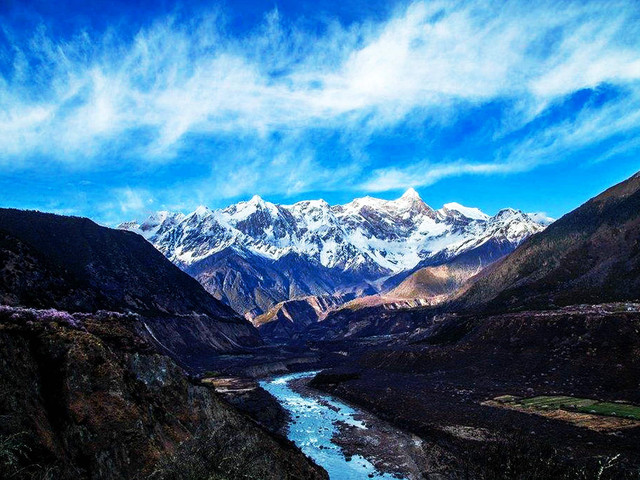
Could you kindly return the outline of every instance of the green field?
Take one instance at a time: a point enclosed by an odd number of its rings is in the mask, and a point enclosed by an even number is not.
[[[581,407],[576,410],[585,413],[593,413],[608,416],[615,416],[623,418],[627,418],[636,420],[640,420],[640,406],[637,406],[629,404],[602,402],[598,402],[588,407]]]
[[[509,395],[505,395],[494,399],[497,401],[519,405],[524,407],[542,410],[562,410],[616,417],[640,420],[640,406],[625,403],[603,402],[591,399],[573,397],[569,396],[539,396],[528,398],[519,398]]]

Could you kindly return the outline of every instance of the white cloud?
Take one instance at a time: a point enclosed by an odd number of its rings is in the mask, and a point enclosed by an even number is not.
[[[362,190],[376,192],[401,189],[408,187],[422,187],[431,185],[443,178],[468,174],[483,175],[498,173],[505,173],[513,171],[513,167],[496,163],[470,163],[463,161],[459,161],[447,163],[434,163],[426,161],[422,161],[403,167],[391,167],[374,170],[369,178],[358,187]]]
[[[287,22],[274,10],[261,28],[244,38],[230,37],[219,14],[184,23],[168,17],[137,33],[130,43],[121,43],[115,30],[98,39],[84,34],[64,43],[55,42],[42,28],[28,44],[16,41],[10,73],[0,79],[0,166],[31,168],[35,153],[75,168],[87,168],[116,151],[138,162],[168,162],[178,158],[190,135],[235,136],[247,140],[234,168],[213,164],[212,177],[219,196],[228,197],[260,190],[293,193],[319,188],[364,188],[374,191],[429,184],[451,175],[509,173],[562,158],[562,153],[623,133],[639,132],[640,93],[640,29],[634,4],[511,2],[415,2],[383,22],[357,24],[348,28],[332,22],[321,35]],[[593,88],[609,83],[627,92],[627,97],[586,109],[577,118],[549,125],[529,134],[524,141],[501,143],[494,160],[424,161],[374,170],[358,182],[347,176],[362,173],[356,161],[339,167],[321,164],[304,132],[320,128],[342,133],[347,150],[355,151],[354,140],[390,129],[413,116],[442,126],[453,122],[465,107],[506,99],[513,105],[493,134],[496,140],[517,130],[544,113],[547,107],[584,88]],[[284,151],[275,149],[269,159],[259,149],[277,129],[289,137]],[[123,189],[120,209],[133,209],[138,197]],[[47,70],[38,74],[36,63]]]
[[[144,190],[128,188],[114,189],[113,194],[121,213],[125,214],[129,214],[132,212],[138,212],[148,208],[154,203],[154,200],[150,193]],[[113,204],[109,204],[107,208],[113,208]]]

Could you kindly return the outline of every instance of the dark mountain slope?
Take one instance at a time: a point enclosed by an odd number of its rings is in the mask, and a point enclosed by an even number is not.
[[[0,208],[0,298],[8,305],[41,308],[53,308],[74,312],[94,312],[101,310],[138,313],[143,319],[141,327],[176,358],[189,363],[200,353],[226,352],[260,344],[260,339],[255,328],[205,291],[199,283],[170,262],[138,234],[101,227],[87,219]]]
[[[247,317],[251,318],[261,314],[276,304],[288,299],[317,295],[326,295],[336,290],[367,292],[374,291],[364,280],[352,272],[345,272],[336,268],[329,268],[295,253],[290,253],[276,260],[269,259],[247,252],[243,252],[235,248],[228,248],[186,267],[185,271],[194,277],[216,298],[240,311],[245,312]]]
[[[5,305],[26,305],[38,308],[44,308],[56,305],[70,310],[82,306],[91,310],[96,307],[96,292],[90,289],[82,289],[66,271],[57,268],[48,261],[34,249],[6,232],[0,230],[0,302]]]
[[[71,314],[54,310],[39,310],[0,306],[0,443],[2,447],[0,479],[62,479],[85,480],[150,479],[167,480],[190,479],[217,479],[294,480],[327,478],[326,474],[285,439],[268,434],[253,421],[219,398],[212,388],[188,379],[172,359],[158,353],[152,340],[142,338],[137,331],[138,315],[107,312]]]
[[[49,267],[56,269],[74,281],[78,287],[92,291],[98,308],[121,309],[127,308],[138,313],[187,313],[198,312],[227,318],[237,321],[237,317],[231,309],[217,301],[204,291],[193,279],[169,262],[140,236],[129,232],[102,227],[85,218],[69,217],[37,212],[8,209],[0,209],[0,230],[18,239],[46,260]],[[96,306],[78,304],[76,310],[90,310]]]
[[[555,222],[544,231],[531,237],[511,254],[487,269],[474,279],[452,305],[454,309],[476,307],[483,304],[492,310],[534,308],[547,308],[562,305],[631,300],[640,298],[640,172],[627,180],[611,188]]]

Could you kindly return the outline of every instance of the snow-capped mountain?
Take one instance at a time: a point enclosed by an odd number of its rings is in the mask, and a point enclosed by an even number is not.
[[[347,204],[332,206],[322,200],[301,201],[292,205],[276,205],[257,197],[215,211],[202,206],[190,214],[158,212],[141,223],[131,222],[123,223],[118,227],[140,233],[173,262],[200,280],[209,291],[238,310],[251,316],[262,312],[277,302],[298,296],[353,291],[369,291],[378,289],[385,278],[413,270],[418,265],[443,263],[464,253],[479,252],[478,260],[497,244],[500,256],[512,250],[526,238],[544,228],[529,215],[513,209],[504,209],[492,217],[477,209],[450,202],[437,211],[428,206],[412,188],[397,199],[389,201],[370,197],[358,198]],[[490,261],[498,257],[489,254]]]

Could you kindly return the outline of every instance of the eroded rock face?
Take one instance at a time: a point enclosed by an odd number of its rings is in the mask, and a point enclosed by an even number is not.
[[[308,327],[324,319],[328,313],[353,299],[356,295],[334,295],[312,296],[281,302],[264,314],[253,319],[253,323],[258,328],[263,339],[270,342],[292,343],[302,339]]]
[[[71,314],[54,310],[41,310],[0,307],[0,435],[15,445],[16,463],[13,467],[4,463],[0,472],[5,479],[20,469],[23,477],[48,474],[54,478],[157,478],[161,479],[206,478],[303,479],[326,478],[325,474],[287,441],[270,435],[249,419],[218,398],[211,388],[188,380],[181,368],[167,356],[158,353],[154,345],[139,335],[141,317],[114,313]]]

